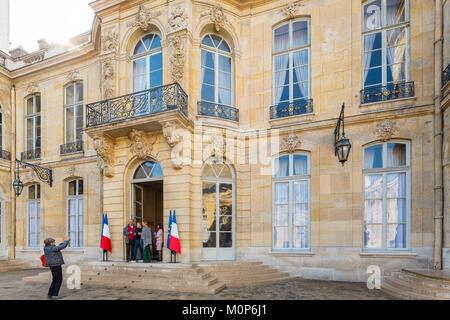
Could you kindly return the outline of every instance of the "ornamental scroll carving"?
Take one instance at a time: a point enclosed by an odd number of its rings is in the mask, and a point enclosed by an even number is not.
[[[302,1],[291,1],[279,12],[282,14],[287,18],[290,19],[294,18],[297,14],[298,9],[302,6],[304,5],[300,3]]]
[[[66,77],[66,79],[70,81],[74,81],[79,80],[81,76],[80,77],[80,72],[78,70],[74,70],[70,72],[69,72]]]
[[[301,143],[301,141],[298,136],[293,134],[290,134],[282,140],[282,151],[288,152],[291,153],[298,149],[298,148]]]
[[[172,81],[175,82],[181,83],[183,79],[184,75],[185,63],[186,58],[185,55],[185,38],[180,35],[175,35],[168,38],[168,41],[171,52],[170,60]]]
[[[103,95],[105,99],[110,99],[114,97],[115,90],[114,89],[114,75],[115,75],[113,63],[112,59],[108,58],[102,62],[102,79]]]
[[[229,22],[226,16],[225,15],[223,8],[218,4],[210,9],[201,13],[200,17],[202,18],[205,17],[209,17],[210,20],[215,26],[216,31],[218,32],[228,24]]]
[[[139,130],[133,129],[129,135],[129,138],[131,142],[130,148],[133,153],[141,160],[148,160],[156,158],[153,154],[154,144],[156,143],[157,137],[155,136],[149,137],[147,133]]]
[[[147,32],[149,29],[151,25],[151,20],[161,15],[161,11],[153,11],[149,9],[145,8],[145,6],[140,4],[138,14],[135,21],[127,25],[131,28],[138,27],[144,31]]]
[[[216,135],[211,136],[209,145],[207,146],[207,150],[209,154],[207,157],[223,158],[225,156],[226,148],[226,143],[224,137],[220,134]]]
[[[28,94],[32,94],[37,92],[39,91],[39,87],[37,83],[32,83],[27,86],[26,90]]]
[[[184,29],[188,26],[188,21],[189,19],[183,7],[177,6],[170,14],[170,16],[168,20],[169,32],[170,33],[178,31]]]
[[[103,171],[103,174],[107,177],[113,177],[114,173],[113,171],[114,159],[114,141],[109,137],[104,135],[102,136],[95,136],[93,140],[94,144],[94,149],[98,155],[98,164],[99,168]]]
[[[396,122],[392,120],[384,120],[375,127],[374,133],[377,137],[383,141],[387,141],[391,139],[399,130],[397,127]]]
[[[109,52],[114,51],[114,52],[118,51],[119,47],[119,42],[118,33],[114,30],[109,30],[106,34],[102,36],[102,51],[105,52]]]
[[[171,154],[171,158],[173,167],[178,170],[183,168],[184,162],[180,154],[180,149],[182,140],[182,136],[180,130],[181,130],[177,124],[173,122],[167,122],[163,125],[162,132],[164,137],[166,141],[172,150]]]

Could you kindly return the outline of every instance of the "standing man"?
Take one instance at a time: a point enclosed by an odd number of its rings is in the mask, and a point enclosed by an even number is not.
[[[126,247],[126,256],[127,262],[129,262],[132,256],[134,246],[135,242],[135,235],[136,227],[135,227],[133,219],[130,219],[128,224],[124,227],[123,234],[125,239]]]
[[[53,238],[49,238],[45,239],[44,244],[44,253],[47,265],[50,269],[52,274],[52,282],[48,292],[48,299],[60,299],[59,295],[59,291],[63,280],[62,267],[64,263],[63,256],[61,250],[65,249],[70,243],[70,237],[62,243],[57,246],[55,245],[55,241]]]

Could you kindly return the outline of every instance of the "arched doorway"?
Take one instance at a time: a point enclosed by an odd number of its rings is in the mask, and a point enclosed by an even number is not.
[[[211,160],[204,164],[202,175],[202,199],[203,203],[202,210],[201,230],[202,236],[202,260],[235,260],[236,241],[235,232],[236,227],[235,210],[235,177],[234,172],[230,165],[222,161]]]

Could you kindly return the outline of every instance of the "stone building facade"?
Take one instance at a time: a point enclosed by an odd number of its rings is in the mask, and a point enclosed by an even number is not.
[[[450,185],[449,92],[450,37],[449,0],[323,0],[277,1],[98,0],[90,4],[95,13],[92,30],[56,47],[43,42],[37,52],[28,53],[20,49],[0,54],[0,98],[2,125],[2,156],[0,168],[2,238],[0,256],[38,261],[41,243],[49,235],[59,240],[70,233],[73,246],[66,251],[67,261],[98,259],[102,212],[108,213],[114,259],[124,259],[123,227],[130,218],[167,226],[170,211],[175,209],[182,247],[181,262],[224,260],[260,260],[306,278],[364,281],[368,265],[379,265],[384,272],[405,267],[450,268]],[[341,166],[334,152],[334,131],[342,106],[345,102],[345,134],[353,145],[347,162]],[[11,185],[16,173],[15,157],[52,170],[53,185],[41,181],[31,168],[20,168],[19,175],[26,187],[17,198]]]

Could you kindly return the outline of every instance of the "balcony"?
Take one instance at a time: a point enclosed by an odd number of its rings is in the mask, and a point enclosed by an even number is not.
[[[200,101],[198,104],[198,115],[218,118],[232,121],[239,122],[239,110],[236,108],[228,106],[204,101]]]
[[[36,160],[41,158],[41,149],[39,148],[35,148],[37,149],[28,150],[21,153],[21,160],[27,161],[28,160]]]
[[[442,87],[444,88],[450,81],[450,63],[443,72],[442,79]]]
[[[361,100],[361,104],[367,104],[387,101],[406,98],[410,98],[415,96],[415,87],[414,82],[406,82],[402,83],[390,84],[386,86],[379,86],[368,88],[363,89],[360,94]]]
[[[170,120],[166,114],[181,115],[184,119],[188,120],[188,96],[177,82],[173,84],[167,85],[118,97],[89,104],[86,106],[87,110],[87,132],[96,131],[100,130],[112,134],[117,134],[117,130],[136,125],[136,126]],[[153,128],[146,128],[150,130]]]
[[[60,148],[60,154],[63,155],[75,153],[84,151],[83,150],[83,142],[81,141],[78,141],[74,142],[61,145]]]
[[[7,160],[11,160],[11,153],[8,151],[0,149],[0,159]]]
[[[293,102],[283,102],[276,105],[270,107],[270,119],[272,120],[284,118],[294,116],[300,115],[309,114],[313,112],[313,99],[306,100],[305,98],[301,100],[297,100]]]

